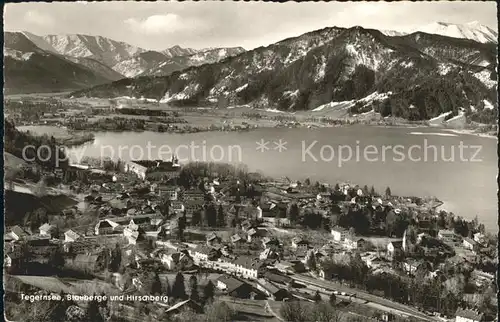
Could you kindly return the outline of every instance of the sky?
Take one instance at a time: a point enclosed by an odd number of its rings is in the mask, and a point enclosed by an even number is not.
[[[497,31],[497,10],[495,2],[406,2],[330,2],[288,3],[213,1],[203,2],[133,2],[25,3],[7,4],[4,8],[4,28],[8,31],[28,31],[37,35],[56,34],[76,34],[99,35],[147,49],[160,50],[176,45],[194,48],[241,46],[248,49],[264,46],[311,31],[331,26],[346,27],[357,26],[386,30],[410,31],[414,28],[435,22],[464,23],[477,21]]]

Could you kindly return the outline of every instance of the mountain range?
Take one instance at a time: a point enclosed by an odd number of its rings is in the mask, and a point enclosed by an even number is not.
[[[413,28],[411,32],[406,32],[390,30],[381,30],[381,32],[388,36],[401,36],[416,32],[424,32],[429,34],[433,34],[456,38],[467,39],[482,43],[498,43],[498,33],[490,28],[475,21],[464,24],[457,24],[441,22],[437,22]]]
[[[54,35],[40,36],[27,32],[4,32],[4,43],[5,87],[7,93],[61,91],[79,89],[120,79],[126,77],[149,75],[167,75],[172,72],[196,65],[215,62],[231,55],[235,55],[244,51],[242,47],[232,48],[210,48],[198,50],[176,46],[160,51],[152,51],[100,36],[93,36],[77,34],[71,35]]]
[[[413,120],[430,119],[451,112],[455,115],[465,112],[480,114],[477,119],[489,118],[497,111],[496,82],[496,32],[477,23],[462,25],[438,23],[419,28],[429,32],[415,32],[381,31],[359,27],[347,28],[332,27],[314,31],[249,51],[240,48],[208,48],[199,50],[175,46],[162,51],[148,50],[99,36],[76,35],[54,36],[39,36],[25,32],[4,32],[5,87],[6,93],[75,90],[72,96],[115,97],[122,96],[150,98],[176,105],[202,105],[224,107],[235,105],[272,108],[291,111],[300,110],[322,111],[326,116],[333,106],[349,106],[353,112],[360,113],[375,111],[385,116],[391,115]]]
[[[413,120],[429,119],[451,111],[456,115],[467,110],[483,111],[486,101],[496,106],[496,44],[479,42],[419,32],[398,36],[389,36],[379,31],[360,27],[346,28],[333,27],[314,31],[267,46],[254,49],[215,63],[192,67],[161,77],[153,76],[122,80],[73,93],[72,96],[112,97],[125,96],[150,98],[177,105],[204,105],[224,107],[232,105],[247,105],[251,107],[275,108],[281,110],[315,110],[319,107],[337,102],[358,101],[357,108],[359,113],[374,110],[385,116],[391,115]],[[363,99],[376,92],[387,98],[372,106],[364,106]]]

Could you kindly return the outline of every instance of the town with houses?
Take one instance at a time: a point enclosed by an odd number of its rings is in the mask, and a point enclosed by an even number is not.
[[[462,322],[493,321],[497,316],[496,261],[497,236],[490,233],[476,220],[468,221],[438,208],[441,202],[434,198],[402,197],[393,195],[388,187],[383,191],[348,183],[326,183],[268,178],[243,167],[224,164],[194,162],[181,165],[173,155],[170,160],[142,160],[128,161],[94,160],[48,170],[34,163],[24,163],[15,178],[6,179],[6,228],[4,238],[4,284],[6,301],[5,316],[9,321],[50,321],[51,312],[63,312],[63,321],[178,321],[187,319],[193,321],[450,321]],[[49,298],[66,299],[58,301],[42,301]]]

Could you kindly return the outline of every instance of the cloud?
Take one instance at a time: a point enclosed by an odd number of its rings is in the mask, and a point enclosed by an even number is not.
[[[47,15],[35,10],[30,10],[24,14],[24,18],[25,22],[36,25],[43,26],[50,26],[54,25],[54,20],[48,15]]]
[[[136,18],[130,18],[123,21],[134,31],[146,34],[166,34],[186,30],[195,27],[195,23],[186,21],[179,16],[175,14],[169,13],[170,14],[158,15],[154,15],[150,16],[145,19],[141,20],[137,20]]]

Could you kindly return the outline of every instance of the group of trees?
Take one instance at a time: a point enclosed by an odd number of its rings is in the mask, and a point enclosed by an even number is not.
[[[15,156],[24,160],[32,160],[41,165],[50,169],[53,169],[57,167],[63,168],[68,165],[68,161],[63,150],[59,149],[56,140],[53,136],[49,137],[48,135],[38,136],[34,136],[28,133],[18,131],[13,123],[5,120],[4,124],[5,128],[4,137],[4,151],[10,153]],[[29,146],[35,147],[26,149],[24,148]]]
[[[335,306],[335,300],[331,301],[328,303],[318,300],[314,303],[306,303],[299,301],[284,302],[280,309],[280,314],[286,322],[314,322],[318,321],[325,322],[338,322],[343,319],[343,315]]]
[[[215,291],[215,285],[210,281],[203,287],[202,294],[199,293],[199,287],[197,275],[191,275],[188,282],[188,290],[186,290],[185,277],[180,271],[176,275],[172,286],[167,278],[163,285],[157,272],[151,272],[143,275],[141,279],[142,285],[140,291],[145,294],[161,295],[165,295],[174,300],[184,300],[188,298],[199,303],[212,301],[214,299]]]
[[[342,262],[331,260],[324,261],[322,264],[327,279],[333,278],[350,283],[352,287],[357,287],[396,301],[402,303],[409,303],[430,310],[443,313],[451,316],[459,306],[464,306],[463,297],[466,281],[461,282],[460,286],[453,284],[454,286],[444,283],[442,279],[427,279],[424,274],[419,274],[415,277],[403,277],[389,273],[374,274],[370,272],[368,268],[358,255],[351,257],[350,262]],[[451,272],[447,280],[459,276],[467,276],[467,271],[462,272]]]

